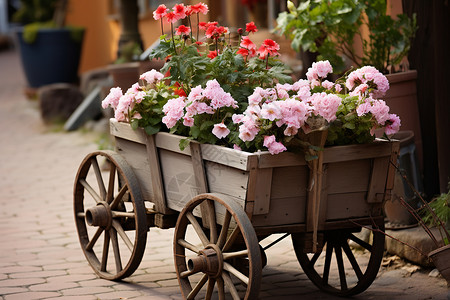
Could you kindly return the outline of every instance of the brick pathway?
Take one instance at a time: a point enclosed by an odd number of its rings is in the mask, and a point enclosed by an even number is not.
[[[121,282],[113,282],[97,278],[87,263],[79,246],[72,213],[72,195],[73,181],[80,162],[87,153],[97,149],[95,135],[81,132],[69,133],[54,130],[43,124],[39,116],[37,103],[25,99],[22,94],[24,81],[18,57],[14,52],[0,52],[0,244],[0,299],[51,299],[56,298],[81,300],[86,299],[181,299],[173,264],[172,249],[172,230],[151,229],[144,258],[139,268],[133,275]],[[342,299],[319,292],[303,273],[295,258],[290,241],[287,239],[267,251],[268,265],[263,271],[260,299]],[[388,270],[382,268],[378,278],[367,291],[353,299],[447,299],[448,291],[444,279],[427,277],[429,270],[418,271],[411,276],[403,269]],[[366,254],[361,254],[361,259],[367,258]]]

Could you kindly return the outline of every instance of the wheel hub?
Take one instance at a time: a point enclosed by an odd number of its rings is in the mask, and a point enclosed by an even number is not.
[[[108,203],[102,201],[102,202],[97,203],[97,205],[93,207],[86,210],[86,212],[85,216],[87,224],[91,226],[95,226],[105,228],[110,228],[112,223],[112,215],[110,207]]]
[[[223,266],[223,259],[222,252],[217,245],[209,244],[204,249],[200,251],[197,257],[188,260],[188,269],[195,273],[202,272],[213,278],[219,277],[222,272]]]

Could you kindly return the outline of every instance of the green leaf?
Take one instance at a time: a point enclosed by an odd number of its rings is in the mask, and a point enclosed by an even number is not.
[[[197,126],[195,125],[191,127],[190,131],[190,135],[195,139],[197,139],[199,136],[201,132],[200,128]]]
[[[191,140],[190,138],[183,138],[185,139],[181,139],[179,143],[179,146],[180,150],[183,150],[190,144]]]
[[[158,133],[160,131],[160,127],[158,126],[153,126],[149,125],[144,128],[145,132],[149,135],[152,135]]]

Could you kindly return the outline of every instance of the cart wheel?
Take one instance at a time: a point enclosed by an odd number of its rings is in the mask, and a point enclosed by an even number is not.
[[[174,254],[177,276],[184,299],[193,299],[197,296],[202,299],[211,299],[212,295],[217,292],[219,299],[225,299],[225,294],[229,293],[233,299],[257,299],[262,276],[261,253],[257,238],[253,227],[243,209],[233,200],[208,194],[204,194],[196,197],[187,204],[178,217],[174,235]],[[204,218],[203,222],[208,222],[207,226],[201,226],[203,220],[193,215],[199,215],[201,203],[209,218]],[[185,253],[186,248],[189,252]]]
[[[385,236],[380,232],[373,231],[373,237],[370,243],[365,242],[354,235],[355,230],[342,230],[332,230],[324,232],[324,250],[313,254],[304,253],[302,234],[292,234],[293,244],[297,258],[304,272],[315,285],[323,291],[336,295],[345,297],[358,294],[366,290],[376,278],[384,253],[384,248]],[[358,263],[349,245],[350,241],[353,241],[364,249],[370,251],[370,258],[368,262],[364,262]],[[382,222],[376,226],[384,232],[384,223]],[[344,269],[347,265],[350,269]]]
[[[98,151],[90,154],[84,159],[79,168],[74,186],[74,207],[75,219],[81,247],[89,263],[95,272],[102,278],[110,280],[119,280],[131,275],[137,268],[142,259],[146,243],[148,229],[144,202],[135,176],[131,168],[121,156],[112,151]],[[108,171],[102,171],[100,165],[105,166]]]

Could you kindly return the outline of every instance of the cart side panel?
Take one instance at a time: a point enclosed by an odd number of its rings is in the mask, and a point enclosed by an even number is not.
[[[160,148],[159,153],[162,173],[167,204],[169,208],[180,211],[185,207],[186,203],[200,193],[200,189],[197,185],[196,179],[193,170],[193,163],[190,156]],[[248,176],[248,172],[233,168],[206,160],[205,165],[208,186],[209,190],[208,192],[229,195],[244,207]]]
[[[151,169],[147,157],[147,153],[145,145],[129,140],[117,137],[115,138],[116,144],[116,151],[123,156],[132,169],[135,174],[139,184],[143,197],[144,201],[150,201],[154,198],[153,193],[151,181]]]

